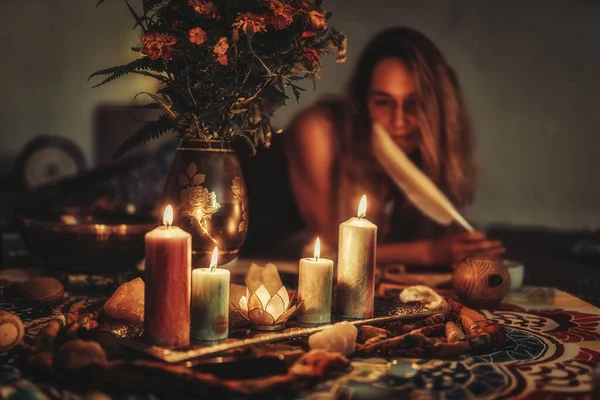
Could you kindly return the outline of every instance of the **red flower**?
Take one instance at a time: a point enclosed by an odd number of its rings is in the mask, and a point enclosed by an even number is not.
[[[221,37],[218,42],[214,47],[213,51],[216,53],[220,55],[224,55],[228,49],[229,45],[226,38],[225,37]]]
[[[228,58],[226,54],[221,54],[217,56],[217,62],[222,65],[225,66],[227,66],[228,62]]]
[[[309,14],[309,19],[311,23],[315,29],[326,29],[327,27],[327,21],[324,14],[322,12],[318,11],[310,11]]]
[[[266,22],[272,26],[277,30],[282,30],[288,26],[293,23],[294,9],[290,5],[282,3],[278,0],[268,0],[269,6],[269,11],[266,15]]]
[[[234,40],[237,40],[238,36],[238,31],[243,31],[246,35],[251,36],[256,33],[266,30],[265,18],[249,12],[246,13],[238,13],[235,21],[232,25],[233,29],[234,27],[233,34]]]
[[[189,30],[188,35],[190,42],[198,45],[202,45],[205,42],[207,37],[206,32],[199,27],[197,27]]]
[[[172,51],[171,46],[177,43],[177,38],[171,34],[165,33],[149,33],[142,36],[141,40],[144,46],[143,45],[142,53],[155,60],[161,57],[166,60],[172,60]]]
[[[304,31],[301,36],[302,39],[314,37],[316,36],[316,31]]]
[[[304,59],[308,61],[312,67],[313,68],[317,66],[319,64],[321,55],[317,50],[313,49],[306,49],[305,53],[303,55]]]
[[[196,0],[189,0],[188,3],[197,13],[203,15],[207,15],[214,19],[219,19],[219,14],[218,9],[213,2],[208,2]]]

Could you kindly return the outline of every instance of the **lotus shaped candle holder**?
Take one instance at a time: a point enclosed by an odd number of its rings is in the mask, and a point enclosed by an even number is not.
[[[238,310],[243,317],[249,321],[254,329],[266,331],[279,330],[285,328],[285,323],[297,310],[300,304],[293,304],[295,297],[295,293],[291,299],[284,285],[276,293],[271,294],[264,285],[260,285],[256,291],[251,293],[246,286],[246,295],[241,296],[237,304],[233,303],[234,307]]]
[[[245,286],[232,285],[231,301],[233,307],[237,309],[241,315],[251,323],[254,329],[271,331],[283,329],[287,320],[293,315],[301,304],[293,304],[296,297],[295,291],[291,298],[279,275],[277,267],[271,263],[262,266],[252,263],[245,278]]]

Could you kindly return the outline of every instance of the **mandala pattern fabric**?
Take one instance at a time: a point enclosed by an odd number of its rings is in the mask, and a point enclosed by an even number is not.
[[[341,377],[319,384],[309,392],[300,393],[301,397],[333,395],[337,397],[348,391],[358,398],[400,398],[411,393],[427,398],[452,399],[477,398],[542,400],[547,399],[591,399],[594,368],[600,363],[600,309],[570,295],[552,288],[537,288],[529,287],[508,296],[500,309],[485,312],[489,318],[505,326],[508,339],[502,349],[485,354],[470,355],[454,360],[424,359],[398,360],[398,367],[405,366],[406,374],[393,373],[389,361],[381,359],[354,360],[352,371]],[[54,399],[81,399],[85,396],[67,392],[55,387],[49,382],[24,375],[15,367],[20,359],[17,351],[0,354],[0,399],[19,398]],[[61,306],[52,308],[22,308],[10,303],[0,303],[0,308],[17,313],[26,325],[26,337],[34,335],[48,318],[56,318],[94,307],[98,299],[69,296]],[[150,394],[117,393],[107,393],[113,398],[133,399],[157,398]]]

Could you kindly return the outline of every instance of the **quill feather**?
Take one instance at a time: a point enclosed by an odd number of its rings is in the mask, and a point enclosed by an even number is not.
[[[449,200],[436,186],[407,156],[393,141],[385,129],[380,124],[374,123],[373,128],[372,144],[374,154],[392,179],[403,191],[409,200],[423,213],[441,225],[448,225],[455,221],[468,231],[473,232],[474,228],[462,217]]]

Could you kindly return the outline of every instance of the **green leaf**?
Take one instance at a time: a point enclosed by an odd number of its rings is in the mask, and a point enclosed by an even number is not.
[[[136,24],[134,25],[134,29],[138,26],[140,26],[143,32],[147,34],[147,30],[144,26],[142,22],[143,22],[143,19],[138,16],[134,9],[130,5],[128,0],[125,0],[125,2],[130,12],[133,16],[136,21]]]
[[[144,91],[139,93],[134,97],[134,99],[141,94],[145,94],[152,98],[153,100],[157,102],[160,107],[165,111],[170,118],[174,119],[176,118],[176,114],[171,110],[170,105],[166,104],[165,100],[154,94],[147,92]]]
[[[124,141],[114,154],[113,158],[116,159],[130,151],[144,144],[153,139],[155,139],[177,126],[179,119],[174,120],[166,115],[162,115],[157,120],[149,122]]]

